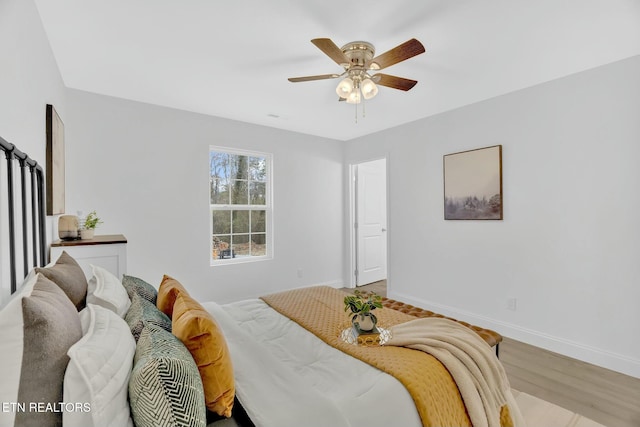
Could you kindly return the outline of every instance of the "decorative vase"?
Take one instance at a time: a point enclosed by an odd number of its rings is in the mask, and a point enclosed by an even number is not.
[[[367,332],[372,331],[376,325],[377,321],[375,317],[370,314],[358,314],[354,316],[352,322],[361,330]]]
[[[81,229],[80,232],[80,237],[82,240],[86,240],[93,239],[95,230],[93,229]]]
[[[59,217],[58,224],[58,235],[61,240],[73,240],[78,238],[78,232],[79,224],[78,217],[71,215],[63,215]]]

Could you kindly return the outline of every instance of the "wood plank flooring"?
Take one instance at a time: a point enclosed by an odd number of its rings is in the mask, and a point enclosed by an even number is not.
[[[386,297],[387,293],[387,283],[385,279],[380,281],[376,282],[362,286],[360,286],[357,288],[363,291],[367,291],[374,292],[381,296]],[[341,288],[346,291],[350,291],[353,289],[345,288]]]
[[[505,367],[512,387],[522,393],[521,399],[524,405],[530,405],[528,422],[530,427],[577,426],[592,426],[598,423],[607,427],[640,427],[640,379],[628,376],[558,354],[505,337],[500,346],[500,359]],[[386,280],[358,288],[365,290],[372,290],[381,295],[386,295]],[[577,414],[566,423],[567,413],[561,408]],[[543,400],[542,402],[530,399],[533,396]],[[545,402],[551,402],[553,406],[545,406]],[[560,407],[554,409],[553,405]]]
[[[500,358],[506,370],[512,387],[583,415],[608,427],[640,427],[640,379],[635,378],[580,361],[507,338],[506,337],[500,347]]]

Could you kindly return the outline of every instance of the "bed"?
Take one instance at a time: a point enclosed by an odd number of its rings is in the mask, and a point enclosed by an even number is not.
[[[42,168],[13,145],[0,138],[7,163],[17,161],[23,171],[29,166],[31,178],[21,177],[19,197],[6,202],[10,227],[0,228],[8,233],[8,247],[12,296],[3,298],[0,308],[0,340],[4,346],[0,356],[1,398],[0,426],[220,426],[386,426],[390,425],[417,426],[457,425],[518,426],[523,425],[501,366],[491,346],[500,342],[500,335],[386,298],[378,316],[385,335],[381,346],[378,341],[361,346],[349,338],[350,324],[342,306],[343,292],[326,286],[297,289],[228,304],[197,301],[189,295],[189,285],[166,275],[158,287],[132,275],[119,278],[96,266],[88,279],[68,253],[48,263],[46,252]],[[16,227],[13,206],[19,206],[23,227]],[[7,185],[13,187],[15,171],[9,166]],[[455,361],[450,354],[461,353]],[[473,348],[458,350],[471,343]],[[432,335],[423,334],[432,327]]]

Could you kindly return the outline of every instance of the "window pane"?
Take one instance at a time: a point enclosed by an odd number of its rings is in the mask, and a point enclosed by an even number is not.
[[[241,235],[235,235],[234,233],[233,240],[233,244],[232,246],[235,256],[246,256],[250,255],[249,234]]]
[[[266,232],[266,212],[262,211],[253,210],[251,213],[251,233],[258,232]]]
[[[228,154],[230,161],[230,172],[229,177],[232,179],[243,180],[247,180],[249,176],[248,168],[249,170],[248,161],[248,157],[241,155]]]
[[[226,181],[229,177],[229,171],[230,155],[226,153],[220,152],[210,151],[210,176],[220,178]]]
[[[245,210],[241,211],[235,210],[237,211],[232,211],[233,223],[233,234],[242,233],[249,233],[249,213],[251,212]]]
[[[220,259],[231,258],[231,249],[230,251],[231,243],[231,237],[228,235],[224,236],[213,236],[212,254],[213,260]]]
[[[248,204],[248,185],[247,181],[243,181],[233,180],[231,188],[231,204],[241,204],[245,205]]]
[[[249,179],[253,181],[259,181],[266,182],[266,159],[262,157],[249,157]]]
[[[259,205],[266,205],[266,184],[263,182],[250,182],[250,204]]]
[[[251,256],[262,256],[266,255],[266,234],[251,234]]]
[[[218,177],[211,177],[210,184],[211,201],[209,202],[212,204],[230,204],[230,197],[228,181]]]
[[[226,153],[210,151],[210,198],[212,204],[228,204],[229,202],[228,186],[229,180],[229,163],[230,161],[229,154]]]
[[[212,230],[214,235],[219,234],[227,234],[231,233],[231,211],[212,211]]]

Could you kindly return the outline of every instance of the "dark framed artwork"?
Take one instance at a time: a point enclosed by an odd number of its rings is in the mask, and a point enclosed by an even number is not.
[[[47,215],[53,215],[65,213],[65,159],[64,136],[64,125],[58,114],[52,105],[48,104],[46,106],[46,209]]]
[[[502,169],[502,145],[488,147],[450,154],[443,155],[444,189],[444,220],[503,220]]]

